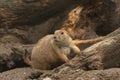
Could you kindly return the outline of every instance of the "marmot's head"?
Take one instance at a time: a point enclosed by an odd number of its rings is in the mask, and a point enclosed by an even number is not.
[[[72,39],[67,32],[68,31],[62,30],[56,30],[54,33],[54,40],[58,45],[67,46],[72,42]]]

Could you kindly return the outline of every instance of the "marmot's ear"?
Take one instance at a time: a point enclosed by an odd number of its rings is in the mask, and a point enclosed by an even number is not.
[[[66,34],[70,36],[69,32],[65,30]]]

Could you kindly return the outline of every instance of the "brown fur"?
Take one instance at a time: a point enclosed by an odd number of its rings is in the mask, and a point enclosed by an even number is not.
[[[31,64],[32,67],[36,69],[45,70],[51,69],[61,64],[69,61],[68,57],[66,56],[69,55],[71,50],[73,50],[75,54],[76,53],[80,53],[80,52],[79,48],[75,45],[74,44],[71,37],[69,36],[65,30],[56,30],[54,34],[52,35],[48,35],[44,37],[40,40],[38,42],[34,47],[32,51],[31,60],[31,62],[26,58],[28,63]]]

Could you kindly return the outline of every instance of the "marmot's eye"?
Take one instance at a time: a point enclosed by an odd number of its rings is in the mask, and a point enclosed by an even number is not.
[[[65,32],[61,32],[62,36],[64,33]]]
[[[56,39],[56,36],[52,37],[55,39]]]

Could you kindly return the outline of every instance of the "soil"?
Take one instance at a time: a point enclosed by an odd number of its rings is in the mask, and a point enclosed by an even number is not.
[[[49,77],[50,74],[46,74],[48,75],[43,77],[45,78],[39,78],[39,79],[34,76],[34,78],[32,78],[33,75],[32,74],[36,71],[28,67],[25,68],[18,68],[11,70],[6,71],[2,73],[0,73],[0,80],[120,80],[120,69],[118,68],[114,68],[103,70],[94,70],[90,71],[76,70],[74,69],[70,71],[72,72],[69,72],[69,74],[65,76],[64,74],[68,73],[66,72],[62,72],[61,70],[61,73],[56,73],[57,74],[62,74],[59,76],[55,76],[55,75],[54,73],[54,76],[51,76]],[[35,75],[38,77],[40,76]]]
[[[30,68],[25,67],[27,68],[18,68],[11,70],[6,71],[2,73],[0,73],[0,80],[25,80],[27,78],[24,78],[30,75],[30,72],[31,74],[34,70]]]

